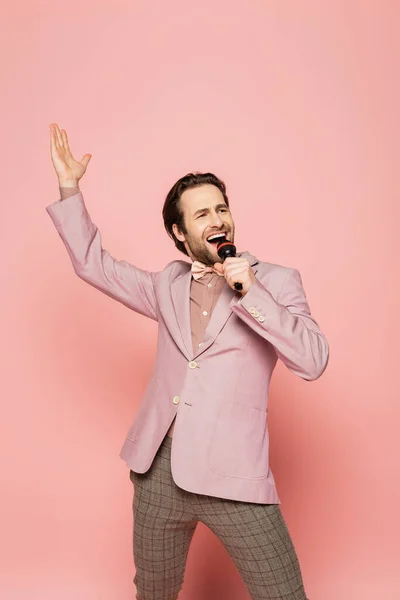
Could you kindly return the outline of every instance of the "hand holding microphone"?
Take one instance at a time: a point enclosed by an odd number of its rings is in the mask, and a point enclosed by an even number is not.
[[[236,249],[232,242],[227,242],[223,241],[217,245],[217,251],[220,258],[224,261],[222,265],[220,262],[214,264],[214,268],[222,274],[231,288],[240,292],[243,297],[250,289],[256,280],[255,275],[248,260],[243,257],[236,257]]]
[[[236,257],[236,248],[233,243],[229,241],[223,240],[217,244],[217,252],[220,258],[224,261],[229,257]],[[234,286],[236,290],[241,291],[243,287],[242,283],[238,282],[234,282]]]

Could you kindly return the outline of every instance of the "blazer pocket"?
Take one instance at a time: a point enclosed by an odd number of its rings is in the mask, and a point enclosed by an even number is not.
[[[212,433],[208,451],[208,465],[216,473],[227,476],[249,479],[260,479],[266,477],[269,471],[269,438],[267,428],[267,411],[239,403],[229,401],[222,404]]]

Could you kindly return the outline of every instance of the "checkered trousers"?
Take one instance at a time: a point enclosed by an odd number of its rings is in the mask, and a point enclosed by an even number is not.
[[[221,540],[237,568],[248,590],[252,600],[306,600],[299,563],[292,541],[278,504],[259,504],[225,499],[188,492],[177,486],[172,477],[170,463],[172,439],[166,435],[150,468],[146,473],[140,474],[130,471],[130,477],[134,487],[133,512],[133,551],[136,573],[133,580],[136,587],[137,600],[176,600],[183,583],[187,557],[190,544],[198,522],[202,522]]]

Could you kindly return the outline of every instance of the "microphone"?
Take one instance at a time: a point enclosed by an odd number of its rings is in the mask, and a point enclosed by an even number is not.
[[[223,240],[217,244],[217,252],[219,257],[223,260],[229,257],[236,257],[236,248],[233,243],[229,241]],[[242,290],[242,283],[236,281],[234,284],[235,289],[239,291]]]

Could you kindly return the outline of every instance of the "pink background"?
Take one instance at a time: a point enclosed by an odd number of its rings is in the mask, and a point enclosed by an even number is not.
[[[44,208],[60,197],[50,156],[48,124],[55,122],[67,130],[76,159],[89,151],[93,156],[81,186],[89,210],[113,256],[158,271],[170,260],[183,258],[164,231],[160,210],[167,192],[176,179],[192,170],[211,170],[226,181],[237,232],[236,245],[265,260],[300,269],[312,312],[330,342],[330,363],[322,378],[310,384],[294,376],[279,362],[272,382],[269,419],[272,465],[285,517],[298,553],[309,600],[394,600],[400,597],[399,552],[399,385],[397,381],[399,336],[399,83],[399,7],[390,1],[185,2],[79,1],[11,3],[1,11],[1,166],[1,408],[0,433],[2,461],[0,595],[5,600],[128,600],[134,596],[131,550],[131,482],[118,453],[145,386],[155,353],[157,325],[105,296],[76,278],[67,254]],[[247,600],[248,593],[220,541],[200,523],[189,554],[182,600]]]

